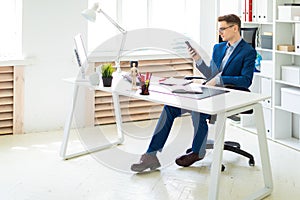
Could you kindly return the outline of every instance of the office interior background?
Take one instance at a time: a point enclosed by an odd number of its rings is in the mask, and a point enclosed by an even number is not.
[[[217,26],[216,22],[217,16],[229,13],[241,14],[242,5],[240,0],[220,0],[210,1],[188,0],[82,0],[66,0],[62,1],[56,0],[47,1],[31,0],[1,0],[0,5],[0,24],[3,28],[0,33],[0,61],[18,66],[22,66],[24,79],[22,108],[23,116],[22,126],[25,134],[44,132],[59,131],[63,130],[73,92],[71,85],[64,82],[63,78],[76,76],[79,70],[74,56],[74,36],[78,33],[82,33],[88,52],[93,52],[98,45],[112,36],[118,34],[118,30],[102,16],[94,23],[90,23],[81,16],[81,11],[91,6],[95,2],[99,2],[102,8],[125,29],[129,31],[140,28],[159,28],[173,30],[185,35],[200,44],[207,54],[211,56],[213,46],[217,41]],[[293,144],[280,143],[281,146],[299,151],[299,117],[293,113]],[[285,1],[268,1],[271,5],[272,11],[277,10],[277,4]],[[283,113],[283,119],[287,114],[277,108],[276,113]],[[296,54],[295,62],[299,64],[299,59]],[[260,26],[267,26],[267,32],[269,24],[257,25]],[[287,1],[298,3],[300,1]]]
[[[60,2],[56,1],[46,2],[31,0],[1,1],[1,25],[6,28],[0,33],[1,46],[0,55],[2,60],[8,59],[13,60],[22,58],[26,61],[24,65],[24,129],[24,133],[62,129],[71,93],[69,86],[61,80],[66,77],[75,76],[78,71],[73,53],[74,44],[73,37],[78,33],[82,34],[89,52],[111,36],[119,33],[101,14],[95,23],[90,23],[81,16],[81,11],[96,2],[92,0],[66,1]],[[168,29],[184,34],[200,44],[211,55],[212,47],[216,40],[216,2],[200,2],[196,0],[178,0],[174,2],[170,0],[159,1],[149,0],[102,0],[98,1],[104,10],[123,27],[127,30],[149,27]],[[237,8],[230,8],[226,2],[221,8],[235,9],[231,12],[237,12]],[[228,11],[220,9],[224,14]]]

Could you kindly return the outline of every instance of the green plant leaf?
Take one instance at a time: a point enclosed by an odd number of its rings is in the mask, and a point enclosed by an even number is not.
[[[114,69],[111,63],[105,63],[107,64],[103,64],[101,69],[102,71],[102,77],[112,77],[113,71],[114,73]]]

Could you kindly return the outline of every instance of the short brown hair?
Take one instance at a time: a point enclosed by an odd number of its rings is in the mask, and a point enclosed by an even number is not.
[[[221,16],[218,17],[218,22],[224,21],[228,23],[229,24],[234,24],[238,26],[239,30],[240,30],[241,26],[241,22],[240,18],[237,15],[231,14],[227,15]]]

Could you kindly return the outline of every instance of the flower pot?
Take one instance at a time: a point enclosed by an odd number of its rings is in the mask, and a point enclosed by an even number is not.
[[[106,87],[111,87],[113,77],[102,77],[103,82],[103,86]]]

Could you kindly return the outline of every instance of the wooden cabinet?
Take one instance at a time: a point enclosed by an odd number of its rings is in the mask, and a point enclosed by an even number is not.
[[[0,135],[7,134],[16,134],[23,133],[23,67],[7,66],[0,66]]]

